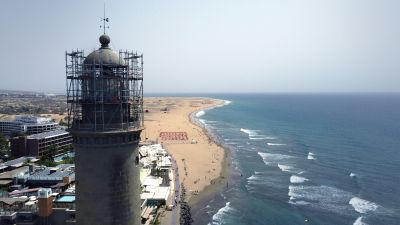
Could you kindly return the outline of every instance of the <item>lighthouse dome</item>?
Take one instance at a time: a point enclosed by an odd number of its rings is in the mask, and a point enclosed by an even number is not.
[[[109,35],[104,34],[100,36],[99,40],[101,44],[100,48],[94,51],[87,56],[84,61],[84,64],[89,65],[123,65],[124,63],[122,58],[120,58],[119,54],[113,50],[109,47],[110,39]]]

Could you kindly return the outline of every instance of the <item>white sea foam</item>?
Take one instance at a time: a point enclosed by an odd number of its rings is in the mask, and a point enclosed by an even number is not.
[[[292,172],[293,168],[294,167],[286,165],[278,164],[279,169],[284,172]]]
[[[268,146],[283,146],[287,144],[277,143],[267,143]]]
[[[247,183],[245,185],[246,188],[249,193],[255,193],[263,195],[268,195],[264,190],[265,187],[269,187],[272,188],[269,180],[263,175],[256,175],[254,176],[253,176],[249,179],[247,179]]]
[[[284,160],[290,159],[294,157],[286,155],[280,154],[276,154],[270,153],[258,152],[258,153],[261,157],[266,165],[268,165],[272,163],[278,163]]]
[[[277,139],[276,137],[272,137],[258,134],[257,132],[258,132],[257,130],[253,130],[249,129],[240,128],[240,131],[247,134],[250,140],[272,140]]]
[[[273,140],[278,139],[275,137],[267,136],[263,136],[266,138],[264,139]]]
[[[274,140],[278,138],[274,137],[273,137],[261,135],[249,135],[249,139],[252,140]]]
[[[224,103],[224,105],[228,105],[232,103],[233,102],[229,100],[225,100]]]
[[[264,178],[262,176],[262,172],[260,172],[254,171],[255,174],[254,174],[247,178],[247,183],[246,187],[248,190],[252,189],[252,187],[248,185],[255,185],[260,184],[264,182]]]
[[[315,160],[315,156],[314,158],[315,154],[311,152],[309,152],[307,158],[307,159],[311,160]]]
[[[288,201],[291,204],[298,204],[299,201],[303,201],[308,202],[310,206],[316,209],[321,210],[332,212],[340,214],[347,214],[349,210],[348,209],[348,205],[346,204],[351,197],[350,193],[337,188],[332,187],[323,185],[321,186],[316,186],[294,185],[289,185],[289,189],[288,196],[293,199]]]
[[[204,115],[205,115],[205,111],[201,110],[202,111],[198,111],[195,115],[196,117],[200,117]]]
[[[288,196],[294,197],[297,198],[302,198],[315,201],[322,200],[337,200],[340,198],[347,198],[347,200],[350,195],[350,194],[342,190],[332,187],[323,185],[319,186],[296,186],[290,185],[289,188]]]
[[[265,137],[249,137],[250,140],[264,140],[267,138]]]
[[[255,175],[252,175],[246,179],[250,181],[251,180],[258,180],[259,178]]]
[[[245,133],[249,135],[249,137],[252,137],[257,136],[257,131],[255,130],[253,130],[241,128],[240,131]]]
[[[354,210],[360,213],[367,213],[373,211],[375,211],[378,207],[378,205],[376,203],[365,200],[358,197],[353,197],[349,202],[349,204],[353,206]]]
[[[293,199],[292,197],[288,202],[289,204],[298,205],[307,205],[311,204],[311,203],[304,201],[295,201],[294,197]]]
[[[290,182],[293,183],[305,183],[303,182],[310,180],[308,179],[307,178],[295,175],[292,175],[290,178]]]
[[[203,119],[199,119],[199,120],[202,124],[206,124],[205,120]]]
[[[355,225],[368,225],[362,221],[362,217],[358,217],[357,220],[352,224]]]
[[[225,206],[217,211],[217,213],[212,216],[212,222],[207,224],[210,225],[219,225],[223,224],[224,220],[224,216],[228,213],[232,211],[233,209],[234,208],[230,207],[230,202],[227,202]]]

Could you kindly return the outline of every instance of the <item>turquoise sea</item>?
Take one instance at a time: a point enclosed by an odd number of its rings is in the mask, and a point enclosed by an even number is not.
[[[200,120],[221,144],[229,148],[232,154],[231,179],[228,186],[219,194],[193,210],[194,220],[197,225],[212,224],[246,225],[253,224],[286,225],[296,224],[353,225],[367,224],[372,225],[391,225],[400,224],[400,94],[228,94],[205,96],[227,100],[225,106],[208,110],[198,114]]]

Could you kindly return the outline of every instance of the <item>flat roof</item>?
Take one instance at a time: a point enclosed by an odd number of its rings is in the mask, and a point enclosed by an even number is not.
[[[5,168],[9,166],[18,167],[17,165],[20,165],[22,162],[22,164],[28,161],[32,161],[37,158],[34,157],[21,157],[19,158],[7,161],[3,163],[0,163],[0,167],[2,167],[6,166]]]
[[[15,203],[19,203],[17,202],[23,203],[28,201],[30,199],[28,198],[0,198],[0,202],[2,202],[8,205],[13,205]]]
[[[19,174],[23,173],[24,175],[28,170],[29,172],[29,168],[28,166],[24,166],[19,168],[18,168],[11,171],[8,171],[0,174],[0,180],[9,179],[13,179],[13,177],[18,175]]]
[[[141,200],[147,199],[154,200],[167,200],[170,193],[170,187],[168,186],[166,187],[156,187],[146,188],[145,192],[142,192],[140,196]]]
[[[61,165],[57,165],[57,167],[44,167],[37,169],[30,175],[23,175],[27,177],[27,180],[48,180],[52,178],[56,180],[62,180],[63,177],[71,176],[75,176],[74,164],[59,164]]]
[[[34,189],[30,189],[16,190],[9,193],[11,195],[15,195],[27,193],[36,192],[41,188],[32,188]]]
[[[162,184],[162,179],[161,177],[151,176],[147,176],[144,180],[142,184],[144,186],[160,186],[161,182]]]
[[[26,138],[33,139],[44,139],[48,138],[55,137],[62,135],[68,134],[70,133],[64,130],[52,130],[54,131],[45,132],[31,135]]]

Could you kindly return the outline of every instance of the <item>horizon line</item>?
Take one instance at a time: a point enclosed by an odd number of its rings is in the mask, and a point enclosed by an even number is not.
[[[144,92],[144,96],[155,95],[183,95],[187,94],[191,95],[202,94],[223,94],[221,95],[228,94],[400,94],[400,91],[255,91],[233,92],[218,92],[214,91],[206,92],[168,92],[170,91],[162,92],[153,91],[145,93]],[[0,89],[0,93],[3,92],[23,92],[39,94],[49,94],[62,95],[66,95],[66,91],[64,92],[41,91],[23,90]]]

